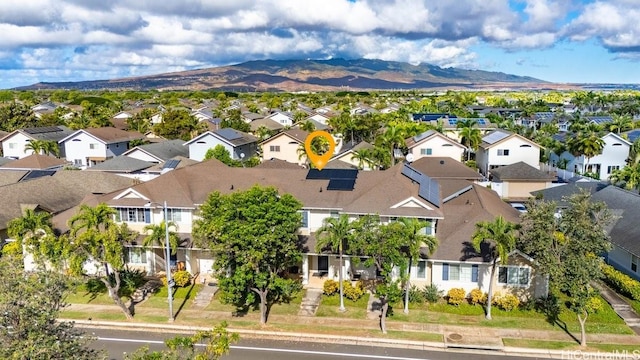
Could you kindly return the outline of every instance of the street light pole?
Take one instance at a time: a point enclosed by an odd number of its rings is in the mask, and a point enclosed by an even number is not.
[[[171,274],[170,255],[170,242],[168,225],[168,214],[167,203],[165,199],[163,208],[164,216],[165,228],[166,258],[165,262],[166,268],[166,274],[168,293],[169,315],[169,322],[174,322],[173,303],[173,298],[172,294],[173,282]]]

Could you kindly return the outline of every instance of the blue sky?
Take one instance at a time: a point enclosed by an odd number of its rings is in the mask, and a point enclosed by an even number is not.
[[[119,78],[233,64],[257,59],[291,59],[368,58],[502,72],[535,77],[543,80],[564,83],[640,83],[640,0],[272,0],[192,0],[170,1],[142,0],[1,0],[0,9],[0,88],[11,88],[35,83]]]

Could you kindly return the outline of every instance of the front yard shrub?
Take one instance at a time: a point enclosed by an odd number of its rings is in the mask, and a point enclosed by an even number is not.
[[[171,275],[177,287],[183,287],[188,286],[191,282],[191,275],[188,271],[184,270],[180,270]]]
[[[453,288],[448,291],[447,296],[447,302],[452,305],[456,305],[457,306],[464,301],[466,296],[466,292],[464,289],[460,288]]]
[[[328,296],[330,296],[334,294],[339,291],[339,283],[336,281],[329,279],[324,282],[323,287],[323,293]]]
[[[482,290],[478,288],[476,288],[471,291],[469,295],[469,300],[470,304],[475,305],[481,305],[485,304],[487,299],[488,295],[487,293],[482,292]]]
[[[120,272],[120,276],[121,286],[118,294],[122,297],[131,297],[136,290],[147,282],[145,271],[139,270],[125,269]],[[106,293],[107,289],[104,283],[100,279],[92,278],[87,281],[86,286],[87,292],[94,295]],[[109,279],[112,285],[115,285],[115,278],[113,274],[110,274]]]
[[[493,298],[492,303],[494,305],[505,311],[511,311],[515,309],[519,306],[520,302],[517,296],[509,293],[503,294],[498,292]]]
[[[630,298],[634,300],[640,300],[640,282],[621,272],[615,269],[609,265],[603,264],[602,266],[603,280],[617,292]]]
[[[422,291],[424,299],[428,302],[430,303],[434,303],[438,302],[440,298],[444,297],[444,291],[443,291],[439,289],[438,288],[436,284],[432,284],[424,287]]]
[[[347,280],[346,280],[344,281],[343,282],[343,288],[344,296],[348,299],[353,300],[351,301],[356,301],[364,295],[364,287],[362,282],[358,281],[354,287],[351,282]]]
[[[409,290],[409,302],[412,303],[420,304],[424,303],[425,299],[423,292],[416,285],[412,285],[410,289]]]

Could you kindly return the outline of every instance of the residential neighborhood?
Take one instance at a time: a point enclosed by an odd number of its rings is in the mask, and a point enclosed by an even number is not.
[[[77,224],[85,212],[100,209],[110,214],[104,219],[131,233],[121,239],[121,266],[92,256],[83,259],[81,273],[96,280],[113,272],[137,271],[150,279],[166,279],[185,271],[194,284],[216,286],[208,301],[216,301],[225,284],[216,261],[226,261],[209,242],[218,241],[214,235],[201,235],[209,225],[205,209],[215,197],[227,198],[264,188],[294,198],[299,204],[294,213],[301,218],[290,234],[300,255],[274,274],[299,285],[303,292],[299,306],[304,316],[315,316],[332,283],[353,287],[384,283],[393,285],[409,298],[411,291],[435,291],[435,299],[456,307],[455,294],[460,293],[464,301],[485,306],[485,316],[490,320],[492,303],[500,311],[514,308],[501,298],[523,304],[546,300],[558,286],[543,254],[522,242],[541,205],[553,202],[555,219],[575,215],[578,198],[587,192],[590,202],[606,204],[612,222],[599,224],[611,246],[597,255],[619,272],[640,281],[635,229],[639,183],[636,176],[640,150],[635,131],[638,113],[622,125],[619,117],[574,118],[574,114],[499,108],[485,105],[461,106],[452,112],[411,111],[420,99],[413,94],[375,105],[348,100],[352,107],[340,103],[316,108],[300,99],[268,106],[253,98],[228,100],[223,95],[199,102],[184,98],[179,106],[158,108],[150,98],[114,113],[112,119],[80,128],[74,121],[82,110],[71,110],[65,125],[39,126],[36,121],[23,128],[6,129],[0,140],[4,155],[0,160],[0,234],[6,248],[19,243],[25,271],[38,271],[44,264],[32,240],[46,241],[41,231],[64,240],[81,233]],[[319,128],[329,133],[336,143],[325,168],[317,170],[309,156],[328,152],[322,141],[305,146],[308,135]],[[400,242],[395,249],[401,258],[379,258],[368,235]],[[16,223],[44,215],[49,230],[16,231]],[[326,244],[328,234],[342,220],[349,228],[338,246]],[[368,314],[377,301],[383,309],[390,296],[368,286]],[[410,255],[404,225],[415,220],[418,246]],[[510,243],[504,247],[490,231],[497,226]],[[49,100],[35,110],[65,107]],[[55,266],[50,258],[46,266]]]

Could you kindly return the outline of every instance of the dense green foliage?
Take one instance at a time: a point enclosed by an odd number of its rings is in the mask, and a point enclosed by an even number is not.
[[[275,303],[288,301],[301,287],[300,283],[286,276],[289,268],[298,264],[301,259],[301,248],[298,240],[297,231],[301,224],[302,218],[300,212],[302,204],[290,194],[279,194],[275,188],[255,186],[248,190],[235,192],[227,195],[216,192],[212,193],[201,207],[200,219],[194,223],[193,233],[199,244],[205,248],[211,249],[215,258],[214,269],[218,278],[224,301],[243,309],[259,306],[261,313],[261,322],[266,323],[269,308]]]
[[[47,271],[41,271],[30,273],[25,273],[22,268],[22,263],[4,255],[0,260],[0,319],[0,358],[7,359],[59,360],[68,359],[99,359],[105,357],[103,353],[88,347],[92,339],[81,331],[73,328],[73,323],[58,321],[59,312],[65,306],[64,299],[65,295],[69,290],[69,284],[65,276],[58,273]]]
[[[640,282],[621,272],[609,265],[602,264],[602,279],[617,292],[626,296],[634,300],[640,300]]]

